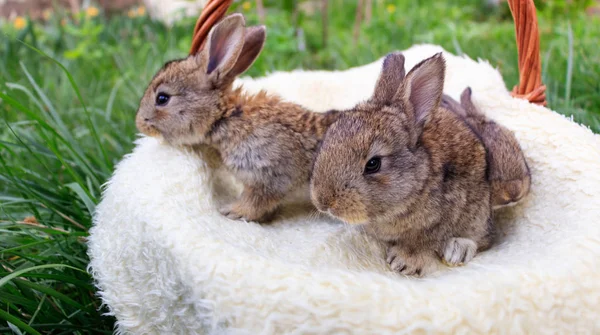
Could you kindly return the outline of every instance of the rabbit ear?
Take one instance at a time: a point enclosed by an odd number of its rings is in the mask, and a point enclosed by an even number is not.
[[[254,62],[258,57],[263,48],[266,37],[266,30],[264,26],[255,26],[246,28],[244,42],[240,55],[232,69],[228,72],[228,77],[235,77],[246,71]]]
[[[401,52],[394,52],[389,54],[385,57],[380,75],[376,83],[374,92],[371,98],[372,101],[382,102],[386,103],[392,101],[405,76],[405,71],[404,67],[405,59]]]
[[[470,87],[466,87],[461,94],[460,99],[460,101],[463,106],[472,104],[471,99],[472,94],[472,90]]]
[[[232,14],[223,19],[213,27],[208,37],[208,43],[206,49],[208,53],[206,73],[220,82],[234,67],[244,45],[245,22],[242,14]]]
[[[469,116],[476,117],[482,116],[474,105],[472,101],[472,89],[468,86],[462,93],[460,97],[461,104],[465,110],[465,111]]]
[[[408,74],[404,83],[398,93],[401,94],[403,100],[411,106],[413,110],[415,122],[418,128],[422,128],[427,122],[431,113],[434,109],[438,108],[443,92],[445,73],[445,62],[441,52],[417,64]]]
[[[443,94],[440,102],[440,106],[462,117],[466,117],[467,115],[463,105],[449,96],[445,94]]]

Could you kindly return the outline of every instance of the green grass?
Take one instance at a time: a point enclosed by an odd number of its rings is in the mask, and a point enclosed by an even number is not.
[[[0,333],[111,333],[114,321],[101,306],[86,268],[88,261],[85,242],[95,204],[100,200],[102,187],[120,158],[131,150],[135,134],[134,115],[141,95],[152,75],[165,61],[185,56],[189,47],[194,19],[183,20],[170,29],[145,17],[132,19],[122,16],[109,18],[102,16],[61,25],[62,16],[58,13],[48,24],[32,23],[18,32],[9,21],[2,26],[0,44],[0,261]],[[505,9],[487,13],[483,7],[470,5],[473,1],[404,1],[375,1],[373,21],[363,25],[357,43],[353,42],[352,27],[355,8],[340,0],[331,0],[330,5],[328,45],[322,46],[320,13],[297,15],[297,22],[303,32],[302,39],[297,39],[287,1],[270,7],[267,17],[268,37],[264,52],[248,74],[257,77],[275,70],[306,69],[342,69],[370,62],[393,50],[401,50],[417,43],[436,43],[455,53],[486,59],[500,68],[509,89],[518,82],[517,58],[513,24]],[[551,6],[540,14],[544,81],[548,86],[548,100],[551,108],[589,126],[596,132],[600,131],[600,62],[597,53],[600,22],[575,11],[560,16]],[[254,10],[245,13],[251,24],[258,23]]]

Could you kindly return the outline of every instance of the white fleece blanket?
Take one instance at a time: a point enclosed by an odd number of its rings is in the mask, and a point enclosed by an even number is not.
[[[444,53],[447,61],[446,92],[456,98],[467,85],[472,86],[474,103],[488,115],[514,131],[522,146],[532,171],[532,191],[522,204],[495,213],[500,232],[499,243],[462,268],[442,268],[431,277],[417,280],[392,273],[385,262],[383,248],[356,228],[317,214],[309,205],[299,202],[286,206],[277,222],[267,225],[228,220],[218,213],[216,204],[231,196],[237,188],[227,186],[231,180],[225,173],[214,173],[199,155],[175,149],[150,138],[139,139],[133,153],[125,157],[116,169],[99,204],[89,242],[90,267],[104,301],[117,318],[119,333],[152,334],[307,334],[492,333],[497,334],[600,333],[600,137],[556,112],[511,97],[498,71],[487,63]],[[265,78],[241,80],[249,91],[263,88],[318,111],[349,107],[371,95],[382,60],[342,72],[304,71],[271,74]],[[405,51],[407,71],[419,61],[443,49],[433,45],[419,45]]]

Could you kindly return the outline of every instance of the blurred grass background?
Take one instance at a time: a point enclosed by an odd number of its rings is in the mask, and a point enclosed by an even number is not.
[[[102,187],[120,158],[131,151],[135,137],[134,115],[143,91],[151,78],[166,60],[187,56],[195,18],[183,19],[170,28],[150,19],[142,6],[120,14],[108,16],[95,6],[74,15],[58,10],[47,14],[43,22],[20,17],[0,22],[0,225],[0,320],[0,333],[90,334],[112,333],[114,320],[100,304],[86,269],[88,260],[85,243],[94,208],[100,198]],[[259,77],[275,70],[308,69],[343,69],[371,62],[393,50],[402,50],[419,43],[437,43],[451,52],[488,60],[500,70],[509,89],[518,82],[517,55],[512,18],[505,3],[493,7],[485,0],[422,1],[374,0],[370,20],[365,16],[355,35],[356,1],[332,0],[328,2],[325,35],[320,2],[286,1],[264,1],[268,36],[264,52],[247,74]],[[584,12],[593,1],[539,1],[543,79],[548,88],[549,107],[591,127],[594,132],[600,132],[600,57],[597,51],[600,38],[600,20]],[[259,23],[255,1],[236,1],[230,10],[244,13],[250,25]]]

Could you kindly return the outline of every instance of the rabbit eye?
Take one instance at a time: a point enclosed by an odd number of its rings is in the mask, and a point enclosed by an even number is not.
[[[169,102],[170,98],[169,94],[163,93],[162,92],[158,94],[156,98],[156,105],[160,106],[164,106]]]
[[[380,170],[381,164],[381,158],[379,157],[373,157],[366,163],[364,171],[365,174],[371,174],[376,173]]]

